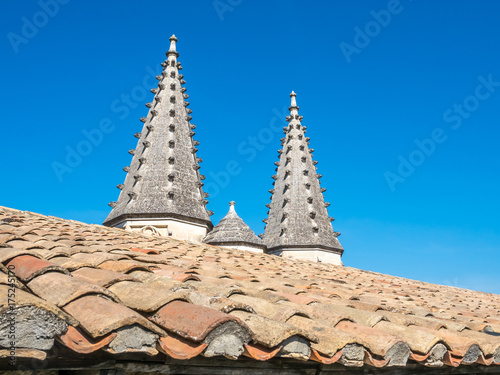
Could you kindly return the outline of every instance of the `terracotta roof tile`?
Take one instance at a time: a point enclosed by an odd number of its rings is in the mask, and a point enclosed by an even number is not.
[[[96,269],[88,267],[83,267],[85,268],[80,268],[72,272],[73,276],[87,282],[95,284],[103,287],[107,287],[117,282],[122,281],[135,281],[134,277],[124,274],[108,270]]]
[[[80,321],[81,327],[94,338],[100,337],[120,328],[137,324],[151,331],[163,336],[166,333],[158,327],[152,324],[142,316],[133,310],[119,304],[98,296],[83,296],[65,306],[64,310]]]
[[[150,319],[154,322],[167,330],[176,334],[182,337],[190,339],[194,341],[202,341],[213,329],[222,324],[229,321],[233,321],[240,323],[238,319],[232,316],[213,309],[181,301],[173,301],[166,305],[155,313]]]
[[[112,285],[108,289],[120,298],[121,302],[126,306],[137,311],[148,312],[153,312],[157,310],[161,307],[175,300],[179,300],[188,301],[188,295],[187,291],[183,291],[171,292],[164,289],[159,294],[158,289],[150,287],[142,283],[129,281],[122,281]]]
[[[61,272],[65,274],[70,274],[67,270],[52,263],[38,258],[30,255],[21,255],[14,258],[7,263],[7,268],[12,268],[16,276],[23,281],[27,282],[37,276],[47,272]]]
[[[37,295],[45,300],[50,302],[60,307],[65,305],[81,296],[91,294],[100,294],[108,297],[113,300],[120,301],[114,294],[103,288],[91,283],[88,283],[77,278],[60,273],[54,272],[49,272],[35,278],[26,285]]]

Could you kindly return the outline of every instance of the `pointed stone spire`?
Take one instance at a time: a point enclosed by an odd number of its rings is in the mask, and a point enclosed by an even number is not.
[[[206,237],[203,242],[208,244],[243,250],[248,250],[262,253],[265,248],[263,241],[255,235],[255,234],[250,228],[237,214],[234,208],[235,202],[231,200],[229,211],[226,216],[222,219]]]
[[[309,148],[309,138],[305,136],[306,128],[301,124],[302,118],[298,113],[299,108],[296,102],[296,94],[292,90],[291,97],[290,115],[285,118],[289,124],[284,130],[285,137],[281,139],[283,148],[279,151],[279,158],[273,183],[274,187],[270,191],[272,195],[268,213],[268,218],[264,220],[266,226],[263,239],[270,253],[287,257],[341,264],[341,257],[343,249],[337,238],[339,234],[333,230],[326,206],[330,205],[324,201],[323,193],[326,189],[320,187],[319,175],[316,170],[317,162],[312,159],[313,150]]]
[[[128,152],[133,155],[131,165],[125,169],[127,173],[124,184],[120,184],[121,193],[109,216],[105,220],[104,225],[140,230],[147,226],[153,226],[163,235],[169,235],[181,239],[200,241],[212,227],[210,217],[211,213],[206,207],[208,194],[204,193],[202,188],[204,176],[199,173],[201,159],[197,157],[196,153],[199,142],[193,139],[195,125],[190,123],[192,111],[188,108],[189,102],[185,101],[188,96],[185,92],[183,75],[179,74],[181,67],[177,59],[179,55],[176,49],[177,38],[173,35],[170,39],[170,45],[161,75],[157,76],[158,87],[151,90],[155,95],[152,102],[147,104],[149,111],[147,117],[140,118],[144,124],[141,132],[134,135],[138,138],[137,148]]]

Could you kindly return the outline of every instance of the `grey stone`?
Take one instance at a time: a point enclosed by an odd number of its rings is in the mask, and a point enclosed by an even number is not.
[[[188,120],[190,111],[186,109],[184,89],[178,84],[173,84],[182,76],[178,74],[179,65],[177,61],[176,38],[172,36],[163,74],[157,77],[160,81],[159,87],[171,87],[172,91],[152,90],[155,95],[148,116],[141,119],[144,123],[143,131],[135,135],[139,140],[130,165],[127,169],[128,174],[116,204],[103,224],[111,227],[128,218],[178,218],[206,225],[211,228],[212,224],[205,204],[198,164],[200,160],[193,151],[198,142],[192,139],[192,127]],[[142,176],[140,180],[134,179],[135,174]],[[173,173],[176,179],[168,179]],[[154,131],[147,131],[154,127]],[[169,146],[175,143],[175,147]]]
[[[229,203],[230,209],[226,216],[216,225],[212,231],[208,233],[203,242],[214,245],[256,245],[264,248],[265,246],[263,242],[238,215],[234,209],[235,203],[233,201]]]
[[[54,344],[54,337],[66,332],[68,328],[68,324],[52,313],[34,306],[24,306],[11,310],[0,315],[0,347],[10,348],[9,333],[13,332],[15,336],[16,347],[21,348],[44,350],[50,350]],[[11,325],[12,319],[15,323]]]
[[[280,152],[280,158],[276,174],[271,177],[275,180],[267,222],[264,235],[264,242],[268,250],[288,248],[319,248],[339,254],[343,254],[343,249],[336,236],[331,224],[323,195],[325,189],[320,187],[317,171],[308,146],[308,138],[304,137],[304,128],[301,123],[295,98],[296,94],[292,91],[291,98],[289,124],[286,128],[286,137],[282,139],[283,148]]]

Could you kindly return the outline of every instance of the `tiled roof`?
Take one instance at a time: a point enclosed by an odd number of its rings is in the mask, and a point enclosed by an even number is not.
[[[4,208],[0,208],[0,365],[10,345],[6,337],[10,309],[15,309],[17,320],[16,356],[40,359],[75,355],[83,362],[101,354],[111,357],[126,353],[128,359],[161,358],[162,363],[169,359],[194,361],[199,357],[223,356],[237,361],[290,361],[299,360],[323,366],[417,366],[456,367],[468,364],[493,367],[500,364],[500,296],[416,281],[345,267],[289,260],[274,256],[173,240]],[[7,298],[13,286],[16,295]]]

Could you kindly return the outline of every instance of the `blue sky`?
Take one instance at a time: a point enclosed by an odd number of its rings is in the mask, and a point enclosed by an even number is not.
[[[0,6],[1,68],[0,115],[4,140],[0,153],[5,168],[0,186],[1,205],[92,223],[101,223],[109,212],[108,202],[118,198],[116,185],[123,182],[131,156],[126,152],[137,144],[133,134],[142,130],[139,118],[147,114],[146,104],[169,45],[168,38],[175,32],[193,114],[202,162],[214,224],[227,213],[229,200],[236,200],[238,212],[257,234],[262,232],[281,132],[272,129],[282,128],[291,90],[295,91],[322,178],[335,230],[340,231],[345,265],[430,282],[500,293],[500,176],[499,172],[500,104],[500,3],[489,1],[307,1],[228,0],[179,2],[167,1],[114,1],[44,0],[40,1],[5,2]],[[83,146],[89,136],[95,141],[90,149]]]

